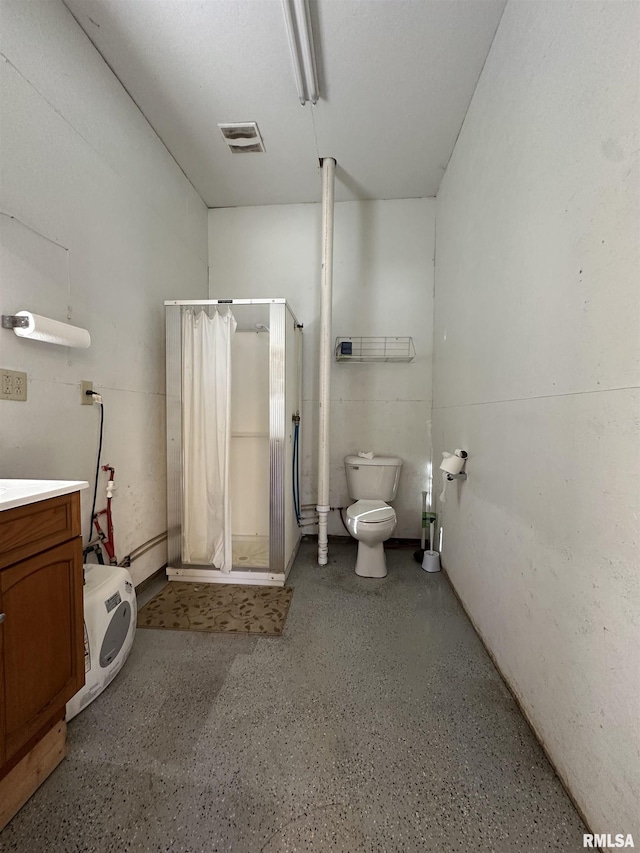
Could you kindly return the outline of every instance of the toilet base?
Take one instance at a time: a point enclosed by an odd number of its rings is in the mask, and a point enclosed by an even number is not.
[[[382,542],[371,546],[366,544],[360,540],[358,545],[358,549],[355,570],[356,574],[362,577],[377,578],[383,578],[387,575],[386,558]]]

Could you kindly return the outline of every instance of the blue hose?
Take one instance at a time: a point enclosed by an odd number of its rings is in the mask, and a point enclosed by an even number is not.
[[[299,462],[299,417],[298,420],[294,420],[293,447],[292,481],[294,509],[296,516],[297,523],[299,524],[301,520],[300,493]]]

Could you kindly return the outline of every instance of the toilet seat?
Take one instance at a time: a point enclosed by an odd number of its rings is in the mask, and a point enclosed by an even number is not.
[[[395,510],[391,506],[380,500],[358,500],[347,508],[347,518],[359,524],[381,523],[390,521],[396,518]]]

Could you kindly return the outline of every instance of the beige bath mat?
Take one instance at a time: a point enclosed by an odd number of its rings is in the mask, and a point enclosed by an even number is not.
[[[176,582],[169,582],[154,598],[139,611],[137,623],[138,628],[149,628],[278,636],[282,634],[293,592],[293,588]]]

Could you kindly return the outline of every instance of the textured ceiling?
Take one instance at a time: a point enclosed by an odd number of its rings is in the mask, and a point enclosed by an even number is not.
[[[310,0],[321,94],[318,104],[301,107],[296,92],[281,0],[65,0],[66,4],[120,80],[209,207],[219,207],[319,201],[318,159],[329,155],[338,160],[336,200],[435,196],[507,0]],[[228,150],[217,126],[219,122],[257,121],[265,144],[266,154],[233,155]]]

